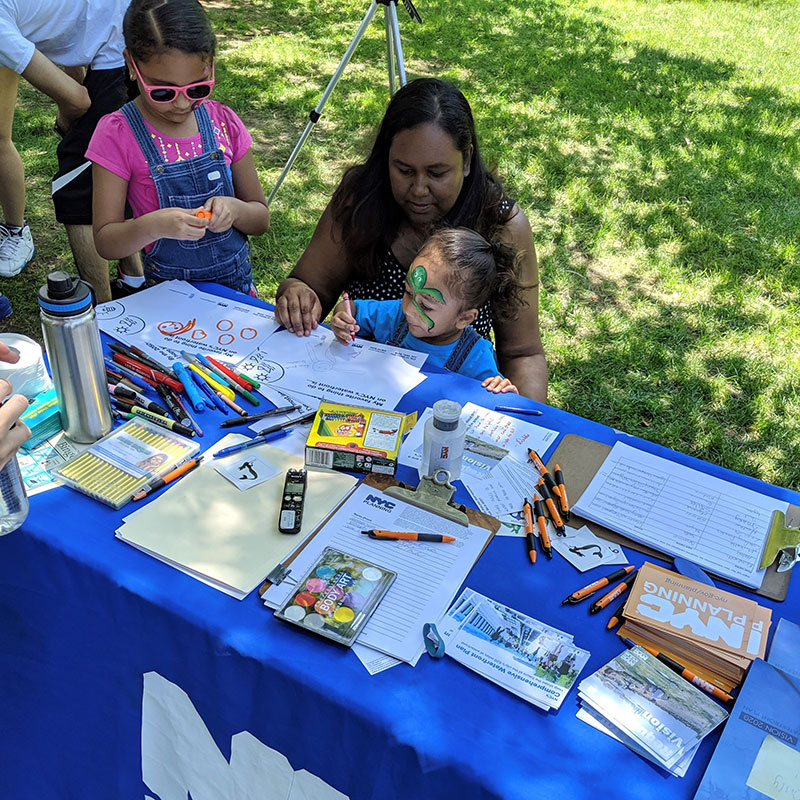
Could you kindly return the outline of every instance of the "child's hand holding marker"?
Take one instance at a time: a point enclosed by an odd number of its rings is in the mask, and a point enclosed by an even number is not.
[[[351,304],[347,292],[344,292],[342,301],[338,304],[334,310],[334,314],[331,320],[331,327],[338,341],[346,345],[355,339],[355,335],[360,329],[355,319],[352,314]]]
[[[510,392],[519,394],[518,390],[510,380],[500,375],[487,378],[481,384],[486,390],[495,393],[505,393]]]

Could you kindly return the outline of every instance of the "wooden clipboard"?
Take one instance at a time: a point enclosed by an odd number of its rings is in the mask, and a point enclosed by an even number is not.
[[[573,434],[566,434],[561,441],[547,463],[550,471],[557,462],[562,469],[570,505],[575,505],[613,448],[609,445]],[[787,593],[791,574],[791,570],[781,573],[777,573],[777,563],[773,563],[766,569],[760,589],[753,590],[749,587],[743,587],[771,600],[783,601]],[[672,561],[672,557],[660,551],[640,543],[598,524],[573,514],[574,517],[600,537],[632,548],[651,556]],[[790,505],[786,515],[787,524],[794,526],[800,524],[800,506]],[[741,586],[729,579],[714,575],[714,578],[737,586]]]
[[[274,582],[279,582],[287,573],[288,568],[294,560],[314,538],[317,533],[325,526],[358,486],[363,484],[384,493],[389,486],[397,486],[410,489],[415,488],[397,480],[390,476],[370,474],[361,482],[356,484],[307,538],[280,564],[273,569],[259,588],[258,592],[261,597]],[[496,518],[478,510],[458,503],[457,508],[465,512],[470,523],[490,531],[491,535],[487,539],[478,557],[480,557],[500,527],[500,521]],[[437,514],[436,509],[428,508],[431,513]],[[393,498],[394,502],[405,502],[401,499]]]

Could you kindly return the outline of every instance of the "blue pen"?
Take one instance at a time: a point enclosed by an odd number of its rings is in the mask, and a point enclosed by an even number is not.
[[[197,422],[190,413],[184,400],[176,392],[175,398],[183,410],[190,423],[190,426],[194,428],[200,437],[204,436],[203,430],[202,430]]]
[[[539,410],[526,408],[507,406],[495,406],[495,410],[499,412],[533,416],[541,416],[543,412]]]
[[[270,433],[257,436],[245,442],[221,449],[213,454],[213,458],[219,458],[239,452],[246,449],[282,438],[288,435],[293,429],[289,428],[276,431]]]
[[[173,368],[178,376],[179,381],[183,384],[185,391],[194,410],[198,412],[204,411],[208,404],[200,393],[193,381],[189,375],[190,371],[186,369],[182,363],[177,361],[173,364]]]

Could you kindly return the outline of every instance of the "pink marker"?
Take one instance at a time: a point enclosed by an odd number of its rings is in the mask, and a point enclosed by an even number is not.
[[[351,303],[349,297],[348,293],[346,291],[342,293],[342,297],[345,303],[346,310],[349,316],[353,318]],[[355,340],[355,333],[351,331],[351,341]]]

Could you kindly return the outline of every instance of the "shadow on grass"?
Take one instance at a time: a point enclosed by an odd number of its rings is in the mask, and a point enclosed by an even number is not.
[[[419,4],[425,24],[412,24],[401,6],[399,16],[409,78],[432,74],[454,80],[472,102],[487,161],[499,163],[509,191],[527,211],[545,255],[541,261],[543,331],[550,356],[553,400],[568,410],[745,472],[788,485],[800,486],[800,443],[781,428],[782,404],[799,402],[789,374],[780,374],[772,361],[757,354],[710,354],[701,344],[768,327],[767,312],[742,309],[737,299],[744,284],[755,283],[785,302],[799,302],[800,258],[790,242],[800,224],[797,145],[776,134],[800,117],[800,104],[770,87],[740,85],[735,62],[707,59],[625,41],[597,9],[576,10],[564,0],[539,0],[499,4],[494,0],[436,0]],[[217,96],[237,110],[253,134],[257,162],[267,191],[274,182],[369,4],[274,0],[243,4],[230,0],[207,4],[220,38]],[[270,233],[254,242],[254,261],[260,289],[268,296],[301,252],[345,165],[361,159],[387,102],[384,36],[380,9],[276,200]],[[667,302],[653,277],[668,244],[668,265],[692,283],[707,275],[716,293],[710,306],[682,298]],[[639,270],[611,276],[599,252],[611,230]],[[34,103],[18,109],[17,127],[47,128]],[[775,451],[767,470],[757,455],[766,442]],[[53,238],[53,261],[63,261],[63,242]],[[576,310],[591,314],[592,325],[585,325]],[[34,221],[43,225],[47,210],[36,212]]]

